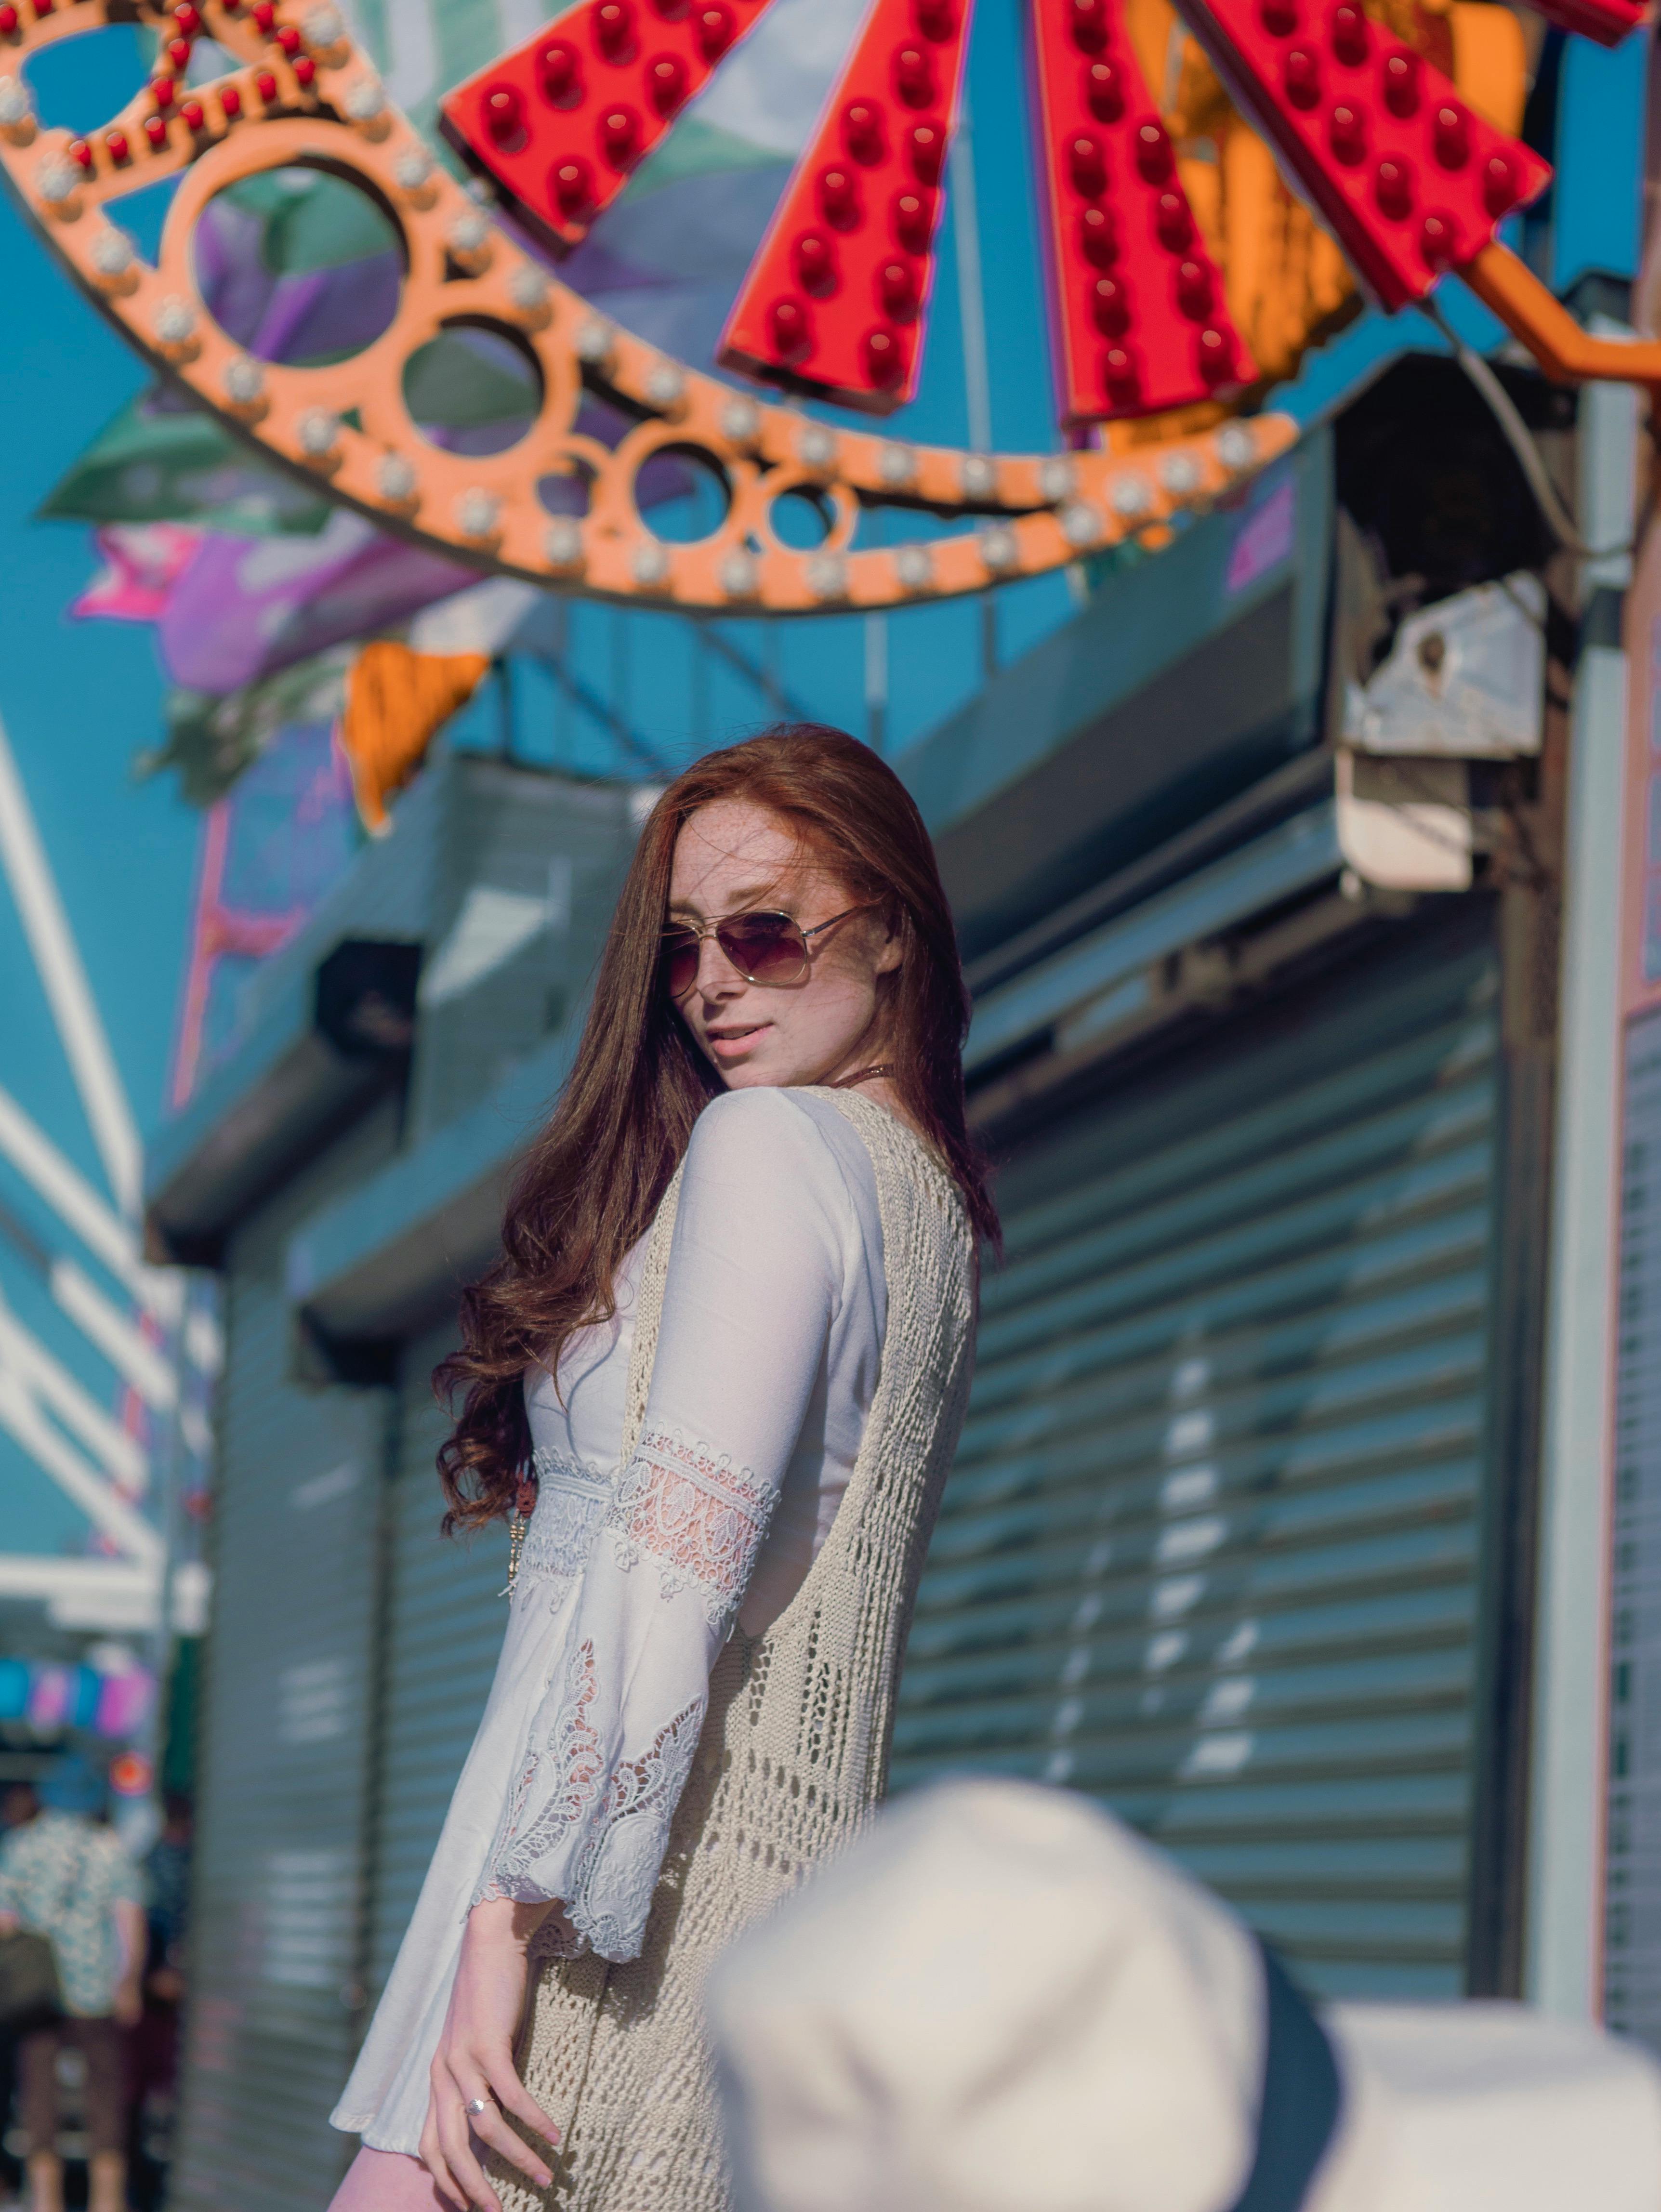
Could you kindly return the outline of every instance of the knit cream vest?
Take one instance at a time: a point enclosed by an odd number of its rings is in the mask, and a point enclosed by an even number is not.
[[[882,1108],[848,1091],[825,1091],[861,1137],[873,1163],[882,1225],[888,1307],[879,1380],[855,1469],[828,1535],[798,1593],[776,1621],[753,1640],[735,1631],[712,1670],[709,1714],[672,1829],[641,1958],[619,1966],[593,1957],[539,1966],[519,2057],[526,2085],[563,2130],[553,2186],[545,2196],[496,2160],[490,2168],[506,2212],[728,2212],[729,2187],[703,2027],[700,1994],[709,1963],[727,1941],[855,1836],[885,1789],[896,1686],[925,1552],[963,1416],[971,1362],[975,1271],[974,1237],[955,1183],[919,1141]],[[627,1465],[644,1421],[680,1182],[677,1174],[654,1220],[640,1283],[620,1468]]]

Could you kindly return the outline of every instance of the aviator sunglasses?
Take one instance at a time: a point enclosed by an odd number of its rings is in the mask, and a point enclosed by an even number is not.
[[[790,915],[776,911],[750,911],[723,917],[702,926],[676,925],[665,929],[661,941],[662,973],[668,994],[676,1000],[690,992],[697,978],[703,940],[712,935],[727,959],[745,981],[759,985],[781,986],[800,981],[810,965],[809,941],[843,920],[876,903],[865,901],[806,931]]]

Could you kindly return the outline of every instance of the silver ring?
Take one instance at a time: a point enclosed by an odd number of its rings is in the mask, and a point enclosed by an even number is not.
[[[465,2107],[465,2112],[471,2116],[478,2116],[493,2108],[493,2100],[488,2097],[483,2096],[469,2101]]]

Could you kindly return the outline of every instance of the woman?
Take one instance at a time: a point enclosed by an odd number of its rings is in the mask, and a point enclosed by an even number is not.
[[[699,2010],[704,1971],[724,1942],[856,1832],[882,1788],[894,1689],[919,1570],[963,1411],[972,1333],[976,1240],[996,1224],[964,1124],[959,1052],[967,1011],[951,919],[922,817],[891,771],[843,732],[796,725],[707,757],[670,786],[648,818],[621,896],[573,1074],[508,1202],[501,1261],[463,1304],[464,1347],[439,1372],[465,1399],[440,1462],[454,1527],[527,1511],[502,1663],[419,1904],[335,2123],[364,2137],[335,2212],[530,2205],[551,2186],[565,2212],[720,2212],[728,2199]]]

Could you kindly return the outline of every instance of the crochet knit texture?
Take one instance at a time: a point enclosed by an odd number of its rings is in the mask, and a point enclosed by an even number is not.
[[[882,1108],[849,1091],[828,1091],[871,1155],[882,1224],[889,1306],[880,1376],[850,1485],[806,1581],[779,1619],[753,1640],[735,1631],[712,1673],[709,1711],[671,1835],[641,1957],[619,1966],[594,1956],[540,1961],[519,2062],[528,2088],[563,2130],[551,2191],[543,2194],[496,2160],[490,2169],[506,2212],[728,2212],[730,2189],[701,2013],[707,1968],[727,1942],[860,1832],[885,1787],[897,1682],[925,1552],[964,1413],[971,1362],[975,1273],[974,1238],[955,1184],[930,1153]],[[658,1211],[642,1270],[621,1465],[629,1465],[644,1422],[679,1188],[678,1175]]]

